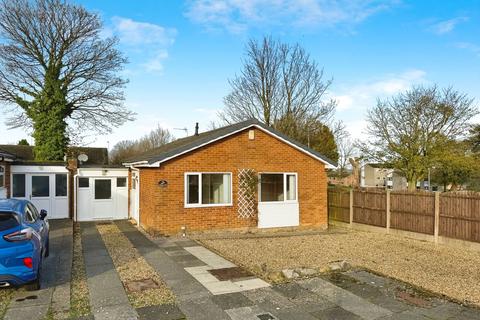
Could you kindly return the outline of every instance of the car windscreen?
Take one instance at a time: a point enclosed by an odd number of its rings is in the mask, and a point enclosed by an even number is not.
[[[18,217],[16,214],[9,212],[0,212],[0,231],[2,231],[10,229],[19,225]]]

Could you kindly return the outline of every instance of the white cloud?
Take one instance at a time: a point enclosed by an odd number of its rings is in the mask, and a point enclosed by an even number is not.
[[[268,26],[283,27],[324,27],[342,25],[352,26],[361,22],[378,12],[386,10],[398,4],[401,0],[271,0],[192,0],[188,3],[185,15],[194,22],[202,25],[209,29],[225,29],[233,33],[240,33],[252,27],[261,28]]]
[[[423,70],[414,69],[398,74],[391,74],[372,80],[347,86],[337,89],[332,89],[332,97],[338,102],[336,118],[343,121],[346,125],[347,129],[354,138],[365,138],[364,134],[367,124],[365,120],[366,112],[370,107],[375,106],[377,99],[384,99],[393,95],[397,94],[410,88],[414,85],[419,85],[423,83],[429,83],[426,79],[426,74]]]
[[[177,32],[175,28],[168,28],[155,24],[135,21],[129,18],[117,17],[112,17],[112,29],[111,33],[119,37],[121,45],[125,47],[130,54],[130,58],[133,62],[137,62],[146,70],[150,72],[162,72],[164,60],[168,59],[168,48],[174,43]]]
[[[467,42],[460,42],[455,44],[455,46],[458,48],[467,50],[471,52],[480,57],[480,45],[477,45],[473,43]]]
[[[391,74],[378,79],[363,83],[358,84],[340,89],[336,95],[332,95],[338,104],[338,110],[341,111],[353,108],[365,108],[375,102],[376,99],[383,97],[390,96],[405,90],[416,84],[424,83],[426,74],[423,70],[413,69],[404,72],[400,74]]]
[[[449,33],[453,31],[458,24],[468,21],[469,19],[468,17],[462,16],[464,17],[459,17],[446,20],[437,22],[430,26],[429,30],[439,35],[441,35]]]

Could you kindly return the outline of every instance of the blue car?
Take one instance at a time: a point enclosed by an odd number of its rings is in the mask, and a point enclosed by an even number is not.
[[[40,289],[40,272],[43,259],[49,255],[49,224],[46,218],[47,212],[43,209],[39,213],[33,204],[25,200],[4,199],[6,200],[0,200],[0,288],[13,287],[25,285],[28,290],[36,290]]]

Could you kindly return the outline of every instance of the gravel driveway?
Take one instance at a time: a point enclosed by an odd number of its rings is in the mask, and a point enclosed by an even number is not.
[[[314,268],[320,270],[333,261],[346,260],[353,266],[365,268],[384,275],[401,280],[430,291],[445,295],[458,301],[471,303],[480,306],[480,252],[467,249],[462,250],[426,242],[404,238],[399,236],[343,229],[333,229],[314,235],[306,235],[274,237],[244,237],[208,239],[201,239],[202,243],[234,262],[264,277],[270,272],[290,268]]]

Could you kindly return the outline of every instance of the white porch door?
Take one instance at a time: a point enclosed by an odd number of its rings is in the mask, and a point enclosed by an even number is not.
[[[269,228],[284,227],[299,226],[299,205],[298,198],[297,173],[260,173],[259,192],[258,215],[258,228]]]
[[[116,218],[115,205],[114,200],[112,192],[113,178],[93,178],[94,183],[94,187],[93,191],[94,195],[93,204],[93,215],[95,219],[104,220],[108,220]]]
[[[132,171],[132,182],[130,193],[130,215],[139,225],[139,173],[135,171]]]

